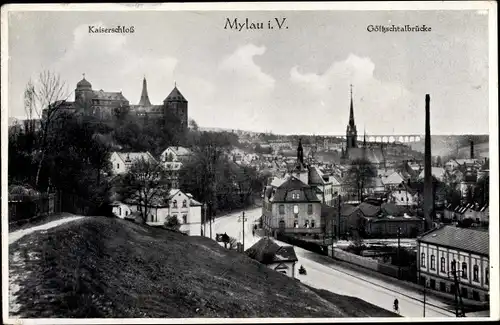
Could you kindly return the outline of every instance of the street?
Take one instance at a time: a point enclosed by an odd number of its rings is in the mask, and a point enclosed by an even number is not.
[[[297,272],[296,277],[305,284],[318,288],[328,290],[334,293],[357,297],[387,310],[393,310],[393,302],[396,297],[399,301],[400,312],[403,317],[423,317],[423,293],[398,285],[396,280],[391,283],[381,279],[375,278],[370,275],[344,268],[331,259],[316,253],[310,252],[295,246],[295,251],[299,260],[297,266],[303,265],[307,271],[307,275],[301,275]],[[225,233],[241,242],[242,236],[242,223],[237,221],[241,213],[237,212],[217,219],[213,222],[212,239],[216,233]],[[261,207],[244,212],[247,219],[245,223],[245,251],[261,238],[252,236],[253,223],[261,216]],[[425,317],[454,317],[454,312],[446,310],[443,303],[427,296],[426,300]],[[279,245],[288,245],[288,244],[276,241]]]

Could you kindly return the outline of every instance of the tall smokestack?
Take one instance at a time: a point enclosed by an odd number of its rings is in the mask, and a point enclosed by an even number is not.
[[[471,139],[470,144],[470,158],[473,159],[474,159],[474,143]]]
[[[426,93],[425,102],[425,142],[424,165],[424,215],[426,223],[427,229],[432,228],[433,212],[434,201],[433,188],[433,183],[431,169],[431,142],[430,119],[430,95]]]

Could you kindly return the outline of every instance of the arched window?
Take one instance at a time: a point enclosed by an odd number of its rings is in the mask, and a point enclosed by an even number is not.
[[[431,263],[430,268],[433,270],[435,270],[435,255],[431,255]]]
[[[177,208],[177,200],[173,200],[173,207],[176,208]]]
[[[296,215],[298,215],[299,211],[299,209],[298,205],[294,205],[293,209],[293,213]]]
[[[441,257],[440,262],[440,266],[441,272],[446,272],[445,262],[446,262],[445,258],[443,257]]]
[[[479,282],[479,270],[478,265],[474,265],[473,270],[473,281],[478,282]]]
[[[421,253],[421,267],[425,267],[425,253]]]
[[[468,263],[464,262],[462,264],[462,278],[467,279],[467,264]]]

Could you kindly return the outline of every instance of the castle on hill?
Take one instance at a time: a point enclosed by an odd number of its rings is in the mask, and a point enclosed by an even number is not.
[[[146,79],[144,76],[141,95],[138,105],[131,105],[126,97],[121,92],[111,92],[100,90],[94,90],[91,83],[83,75],[83,79],[78,82],[75,89],[75,97],[74,102],[66,101],[61,104],[64,109],[89,114],[104,120],[112,119],[115,116],[122,114],[132,114],[140,118],[154,118],[165,119],[175,117],[178,121],[179,130],[187,130],[188,124],[188,102],[175,85],[174,88],[164,100],[162,104],[157,105],[153,105],[149,99]]]

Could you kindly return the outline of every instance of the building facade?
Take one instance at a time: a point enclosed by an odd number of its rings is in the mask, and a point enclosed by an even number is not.
[[[417,239],[418,250],[417,263],[420,274],[419,280],[421,284],[431,289],[452,294],[459,293],[463,299],[469,299],[484,302],[489,301],[489,236],[488,232],[451,226],[445,226],[441,228],[436,228]]]

